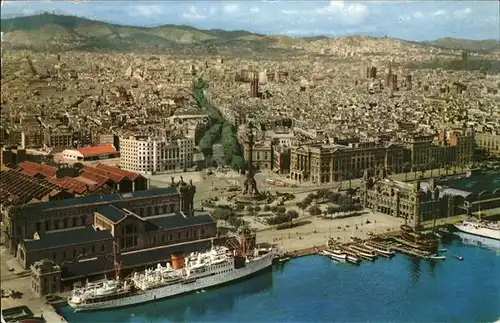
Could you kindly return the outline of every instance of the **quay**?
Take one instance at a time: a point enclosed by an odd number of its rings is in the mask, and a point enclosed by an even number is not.
[[[283,259],[284,258],[298,258],[307,256],[317,254],[325,250],[325,246],[315,246],[313,247],[307,248],[283,253],[279,258]]]

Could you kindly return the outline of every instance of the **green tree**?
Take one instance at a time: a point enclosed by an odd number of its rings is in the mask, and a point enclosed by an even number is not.
[[[231,166],[233,169],[238,170],[242,170],[244,166],[245,162],[244,158],[242,156],[238,155],[234,155],[232,159]]]
[[[303,202],[297,202],[296,204],[298,208],[302,210],[303,214],[305,210],[308,206],[309,205]]]
[[[331,205],[330,204],[327,208],[327,214],[332,215],[338,212],[338,207],[335,207]]]
[[[308,211],[309,211],[310,215],[315,216],[321,214],[321,210],[318,206],[314,205],[310,207]]]

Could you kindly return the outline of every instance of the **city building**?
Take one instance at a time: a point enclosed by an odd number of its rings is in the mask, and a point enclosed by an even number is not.
[[[439,164],[441,160],[440,151],[442,149],[433,149],[434,135],[410,134],[412,135],[405,135],[401,140],[401,142],[405,148],[404,160],[408,169],[405,169],[405,171],[420,169],[427,169],[430,165],[435,164],[435,165]]]
[[[458,178],[449,179],[439,182],[435,179],[425,182],[408,183],[396,181],[385,177],[383,171],[377,176],[370,176],[367,170],[362,179],[359,193],[361,204],[365,207],[377,212],[407,219],[413,224],[430,220],[458,215],[479,215],[488,213],[488,210],[500,208],[500,189],[496,184],[500,177],[500,173],[491,171],[471,174]]]
[[[279,145],[273,145],[273,152],[272,156],[273,160],[273,170],[275,173],[282,174],[289,174],[290,172],[290,148]]]
[[[456,214],[480,215],[488,213],[488,210],[500,208],[500,188],[498,184],[500,181],[500,173],[497,171],[474,171],[458,178],[446,179],[440,182],[438,187],[443,195],[448,195],[456,197],[457,201],[457,207]]]
[[[253,169],[272,169],[273,165],[272,152],[273,152],[272,145],[270,140],[265,140],[257,142],[253,145],[252,155],[253,159],[252,158]],[[240,144],[243,148],[243,155],[245,160],[249,160],[248,155],[250,152],[250,147],[248,147],[244,141],[240,140]]]
[[[160,173],[170,171],[186,169],[192,167],[193,162],[194,144],[194,137],[169,137],[131,136],[127,138],[120,137],[120,165],[123,169],[145,174]]]
[[[145,190],[148,190],[148,183],[146,178],[139,174],[104,164],[99,164],[94,167],[85,166],[82,170],[81,174],[77,178],[78,180],[101,188],[107,186],[112,191],[123,193]]]
[[[62,152],[62,157],[65,162],[87,162],[103,160],[115,158],[119,158],[119,154],[111,143],[106,145],[94,146],[72,149],[67,149]]]
[[[17,164],[17,168],[23,173],[30,176],[35,177],[39,177],[49,179],[54,178],[56,177],[57,169],[53,167],[46,165],[29,161],[24,161],[22,162]]]
[[[42,297],[46,295],[55,294],[60,292],[61,288],[61,267],[52,261],[48,259],[43,259],[36,262],[30,267],[31,273],[31,285],[32,289],[38,297]]]
[[[257,98],[259,95],[259,78],[258,73],[253,72],[252,74],[252,78],[250,82],[250,97],[255,98]]]
[[[0,176],[0,197],[2,217],[2,222],[4,221],[3,217],[4,213],[8,211],[9,207],[14,206],[18,206],[29,203],[57,200],[74,197],[75,194],[60,184],[39,176],[33,176],[33,174],[27,174],[22,171],[12,169],[7,171],[1,171]]]
[[[9,209],[2,213],[3,228],[6,246],[12,253],[16,254],[18,245],[25,239],[33,239],[35,233],[42,234],[52,231],[91,225],[94,221],[94,214],[100,206],[112,204],[117,207],[127,209],[140,215],[148,214],[150,216],[164,214],[175,204],[174,211],[180,211],[180,199],[187,197],[174,188],[165,188],[146,191],[135,191],[121,194],[117,193],[102,195],[93,195],[76,198],[20,205]]]
[[[474,133],[469,129],[453,129],[449,130],[442,130],[439,134],[439,142],[444,148],[444,165],[469,165],[473,161],[474,145]]]
[[[385,171],[381,170],[377,176],[370,176],[369,172],[365,170],[361,183],[359,193],[361,204],[364,208],[368,208],[375,212],[378,212],[396,217],[404,218],[412,226],[417,227],[421,221],[429,220],[435,217],[449,216],[453,214],[448,214],[448,208],[444,208],[440,209],[441,202],[439,196],[439,190],[433,180],[426,190],[422,189],[419,181],[412,183],[401,182],[386,178]]]
[[[403,168],[403,156],[404,150],[402,146],[394,143],[380,144],[373,142],[362,142],[358,143],[351,143],[347,146],[326,144],[305,145],[291,148],[291,155],[290,174],[292,179],[300,181],[310,180],[315,183],[327,183],[344,180],[358,178],[362,175],[365,169],[376,169],[383,168],[389,170],[394,173],[402,172]]]
[[[49,147],[57,149],[72,147],[73,143],[73,134],[71,131],[63,129],[58,129],[52,130],[52,129],[44,132],[44,144]]]
[[[474,134],[475,138],[475,146],[480,149],[484,149],[491,156],[500,156],[500,134],[495,132],[477,132]]]
[[[1,152],[1,158],[2,164],[3,164],[10,167],[15,167],[15,165],[21,162],[26,161],[27,157],[26,153],[26,149],[23,148],[19,146],[12,146],[8,147],[2,147]]]

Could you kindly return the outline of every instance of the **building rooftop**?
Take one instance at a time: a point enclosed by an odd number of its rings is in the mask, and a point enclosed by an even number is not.
[[[79,152],[85,157],[96,156],[100,155],[116,153],[116,148],[112,145],[101,145],[97,146],[93,146],[80,148],[74,149]]]
[[[0,175],[0,202],[4,205],[14,205],[22,203],[27,203],[33,200],[33,199],[40,200],[50,194],[63,191],[67,188],[58,183],[42,179],[28,175],[23,172],[19,172],[15,170],[11,170],[7,171],[2,171]]]
[[[17,209],[18,213],[22,216],[30,216],[32,212],[41,212],[53,209],[64,208],[89,204],[108,204],[117,201],[128,199],[152,197],[157,196],[178,194],[176,187],[167,187],[165,188],[158,188],[151,190],[139,191],[120,194],[116,193],[112,194],[94,195],[62,200],[57,200],[46,202],[29,204],[22,206]]]
[[[98,207],[97,212],[114,223],[116,224],[117,223],[126,218],[127,214],[126,212],[120,209],[113,205],[107,204],[109,205],[105,205]]]
[[[27,251],[35,251],[56,248],[73,245],[87,243],[95,242],[113,239],[112,233],[108,230],[104,230],[96,231],[93,227],[90,226],[86,227],[81,227],[73,229],[67,229],[55,232],[39,234],[39,240],[24,240],[23,243]]]
[[[477,194],[483,191],[487,191],[492,192],[495,190],[500,188],[500,172],[496,171],[485,171],[480,173],[474,174],[468,177],[464,177],[456,179],[452,179],[442,182],[441,186],[452,188],[463,191]]]
[[[19,163],[17,166],[25,171],[28,175],[33,174],[33,175],[40,174],[48,178],[51,178],[56,176],[56,169],[53,167],[33,162],[27,161],[26,161]]]
[[[154,265],[160,262],[165,262],[170,261],[171,254],[180,252],[187,253],[209,249],[212,243],[207,239],[198,241],[176,244],[176,245],[156,247],[122,254],[118,256],[118,260],[121,264],[122,268],[150,265]],[[65,280],[93,274],[110,272],[113,270],[112,261],[113,258],[111,254],[109,257],[101,257],[86,261],[70,263],[66,263],[62,269],[62,279]]]
[[[126,177],[133,181],[138,177],[142,175],[139,175],[139,174],[121,169],[121,168],[111,166],[104,164],[99,164],[94,168],[103,170],[112,173]]]
[[[150,217],[146,218],[146,220],[154,224],[160,228],[166,229],[179,228],[212,223],[216,221],[208,214],[203,214],[190,217],[185,217],[181,212],[177,212],[174,214],[169,214],[160,216]]]

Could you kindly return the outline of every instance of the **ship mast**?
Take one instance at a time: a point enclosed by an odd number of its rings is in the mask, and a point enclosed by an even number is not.
[[[241,239],[242,255],[244,256],[248,255],[247,254],[246,238],[245,235],[244,230],[242,230]]]
[[[113,242],[113,258],[114,264],[115,276],[116,280],[119,280],[120,276],[119,278],[120,270],[120,266],[117,260],[117,243],[115,242]]]

